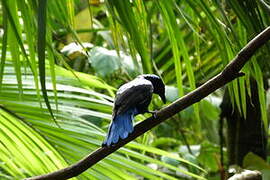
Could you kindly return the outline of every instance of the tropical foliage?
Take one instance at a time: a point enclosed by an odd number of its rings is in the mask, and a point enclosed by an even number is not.
[[[108,0],[104,2],[97,0],[59,0],[55,1],[39,0],[1,0],[0,9],[0,82],[0,163],[0,177],[4,179],[21,179],[26,177],[48,173],[72,164],[98,148],[103,140],[110,122],[115,91],[120,85],[143,73],[155,73],[162,77],[166,85],[166,97],[171,102],[191,91],[221,71],[246,43],[270,24],[268,2],[247,0],[242,1],[232,0],[225,1],[215,0],[181,0],[144,0],[125,1],[121,0]],[[228,151],[219,145],[218,127],[221,101],[224,91],[220,90],[209,97],[178,114],[156,128],[122,148],[83,173],[76,179],[181,179],[203,179],[218,178],[225,162],[220,156]],[[258,86],[258,94],[260,102],[260,111],[264,127],[268,132],[267,109],[265,87],[265,80],[269,78],[269,45],[261,49],[244,68],[245,76],[232,82],[228,86],[231,101],[242,116],[246,117],[247,111],[246,97],[251,96],[250,77],[255,79]],[[245,162],[247,168],[254,159],[261,164],[265,162],[256,156],[249,155]],[[158,109],[163,106],[159,98],[154,97],[150,109]],[[141,121],[149,114],[137,116],[136,122]],[[270,169],[265,164],[264,169]]]

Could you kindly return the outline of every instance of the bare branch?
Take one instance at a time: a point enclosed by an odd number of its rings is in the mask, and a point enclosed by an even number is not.
[[[84,158],[78,162],[66,168],[47,174],[30,178],[27,180],[59,180],[71,178],[76,176],[80,174],[124,145],[138,137],[167,119],[173,116],[177,113],[191,105],[201,100],[216,90],[220,88],[235,79],[239,77],[244,75],[244,73],[239,72],[254,53],[258,49],[267,42],[270,38],[270,26],[267,28],[248,43],[237,55],[224,69],[222,72],[217,75],[195,90],[180,98],[168,106],[164,108],[157,112],[157,118],[150,117],[138,124],[134,127],[134,131],[125,139],[120,141],[113,146],[109,147],[103,147],[98,149]]]

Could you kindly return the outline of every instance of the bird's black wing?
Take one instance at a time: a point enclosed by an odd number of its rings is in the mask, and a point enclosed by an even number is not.
[[[150,103],[152,97],[153,89],[152,83],[150,81],[143,79],[139,78],[141,79],[136,79],[130,82],[125,84],[119,88],[118,92],[117,92],[114,104],[113,117],[126,111],[131,108],[142,105]]]

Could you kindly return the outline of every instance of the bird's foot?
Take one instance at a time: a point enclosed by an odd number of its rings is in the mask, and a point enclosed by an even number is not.
[[[157,110],[151,111],[148,110],[147,112],[153,114],[151,115],[155,118],[157,118],[157,113],[158,111]]]

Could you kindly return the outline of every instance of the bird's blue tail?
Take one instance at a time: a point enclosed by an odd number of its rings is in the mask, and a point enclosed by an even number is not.
[[[114,117],[114,118],[112,121],[111,125],[110,125],[108,134],[105,140],[102,145],[105,146],[109,146],[118,142],[120,137],[122,139],[123,139],[127,138],[130,133],[133,132],[133,122],[132,124],[135,115],[137,114],[137,109],[135,108],[129,110],[124,113],[118,115]]]

